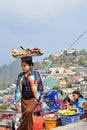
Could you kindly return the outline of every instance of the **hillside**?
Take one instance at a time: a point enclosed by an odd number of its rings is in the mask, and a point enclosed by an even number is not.
[[[85,68],[86,71],[87,69],[86,70],[87,66],[87,51],[84,49],[80,51],[76,51],[76,49],[72,54],[68,54],[65,50],[62,55],[58,57],[59,56],[51,55],[50,56],[45,58],[42,62],[36,62],[34,66],[34,69],[42,69],[46,68],[47,65],[51,60],[52,64],[50,67],[60,66],[67,67],[72,66],[70,65],[77,66],[78,66],[78,69],[80,65],[81,66]],[[9,64],[10,65],[5,65],[1,67],[0,68],[0,86],[4,83],[9,83],[15,81],[19,72],[21,71],[21,65],[20,60],[15,60],[15,61]]]
[[[21,69],[19,68],[21,68],[20,63],[20,62],[21,61],[17,60],[13,62],[8,65],[3,65],[5,66],[0,67],[0,85],[5,82],[8,83],[12,81],[17,78],[17,74],[19,73]]]

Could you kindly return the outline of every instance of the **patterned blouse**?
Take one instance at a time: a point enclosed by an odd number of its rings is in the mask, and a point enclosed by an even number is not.
[[[43,98],[44,86],[44,84],[42,76],[39,71],[30,71],[28,78],[28,79],[30,83],[32,92],[34,96],[37,100],[41,98]],[[24,73],[22,72],[18,75],[17,82],[15,93],[15,98],[16,102],[21,100],[21,90],[22,92],[21,84],[23,80],[24,76]]]

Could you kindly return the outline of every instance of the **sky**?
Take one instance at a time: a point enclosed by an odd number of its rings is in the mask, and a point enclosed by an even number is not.
[[[12,49],[16,49],[19,50],[21,45],[25,48],[31,48],[31,49],[36,47],[41,49],[44,53],[44,55],[39,57],[34,57],[34,61],[38,60],[40,61],[51,54],[55,54],[66,48],[76,40],[81,34],[87,30],[87,0],[0,0],[0,62],[1,60],[0,65],[1,66],[5,64],[9,64],[15,60],[16,59],[12,57],[11,52]],[[83,49],[87,49],[87,33],[85,33],[73,46],[73,48],[76,48],[80,50]]]

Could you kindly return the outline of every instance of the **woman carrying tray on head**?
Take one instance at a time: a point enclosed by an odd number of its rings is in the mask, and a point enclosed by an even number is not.
[[[16,89],[18,89],[19,88],[21,92],[21,101],[22,113],[22,117],[23,121],[19,128],[16,130],[33,130],[33,119],[32,114],[33,116],[33,110],[34,110],[38,103],[38,102],[42,102],[43,101],[42,96],[42,94],[44,90],[43,80],[41,74],[40,75],[39,71],[34,71],[32,70],[32,66],[34,65],[32,61],[32,57],[26,56],[28,57],[25,57],[21,58],[21,63],[23,72],[21,72],[18,76],[17,85]],[[39,83],[39,87],[38,89],[38,85]],[[18,103],[18,98],[17,101]]]

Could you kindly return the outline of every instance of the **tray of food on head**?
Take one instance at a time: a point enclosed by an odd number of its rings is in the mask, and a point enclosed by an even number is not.
[[[13,57],[18,58],[26,57],[29,56],[27,57],[32,56],[38,56],[43,55],[43,52],[38,48],[32,48],[34,49],[27,48],[23,49],[25,48],[21,47],[20,46],[21,50],[12,49],[11,53]]]

